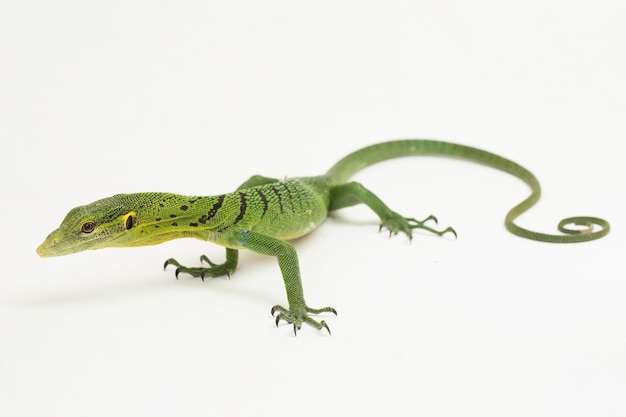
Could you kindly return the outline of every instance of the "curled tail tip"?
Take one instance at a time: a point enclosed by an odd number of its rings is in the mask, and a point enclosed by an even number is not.
[[[574,243],[585,242],[599,239],[607,235],[610,231],[610,226],[609,222],[602,218],[587,216],[577,216],[563,219],[558,224],[558,230],[563,234],[548,234],[532,231],[521,227],[517,225],[512,221],[507,221],[505,225],[510,232],[518,236],[532,240],[553,243]],[[600,230],[596,229],[600,226]]]
[[[610,230],[610,226],[609,222],[602,218],[587,216],[578,216],[576,217],[571,217],[561,220],[558,225],[558,230],[567,235],[583,235],[591,240],[597,239],[606,236]],[[597,227],[601,227],[601,230],[595,230]]]

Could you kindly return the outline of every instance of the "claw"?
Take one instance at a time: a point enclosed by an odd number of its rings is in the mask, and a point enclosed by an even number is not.
[[[284,314],[288,312],[288,310],[283,307],[279,305],[276,305],[272,307],[271,311],[271,315],[274,316],[275,313],[278,312]]]
[[[314,314],[318,314],[325,313],[327,312],[332,313],[336,316],[337,316],[337,312],[334,308],[330,307],[326,307],[318,309],[314,309],[310,308],[307,307],[307,312]]]
[[[427,218],[420,222],[415,219],[409,219],[419,223],[425,223],[432,220],[436,224],[438,224],[438,219],[433,215],[429,215]]]
[[[204,262],[208,263],[211,267],[215,267],[218,266],[218,265],[212,262],[206,255],[202,255],[200,258],[200,262],[202,263]]]
[[[180,265],[175,259],[171,258],[165,261],[163,267],[165,271],[166,269],[169,265],[180,266]]]
[[[320,323],[322,326],[323,327],[328,331],[329,335],[331,335],[331,331],[330,331],[329,327],[325,321],[321,321]]]
[[[177,268],[175,271],[175,277],[178,281],[179,278],[180,268]]]

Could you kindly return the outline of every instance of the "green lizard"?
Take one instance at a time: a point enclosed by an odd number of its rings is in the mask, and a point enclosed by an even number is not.
[[[281,180],[259,176],[252,177],[231,193],[200,197],[155,192],[115,195],[71,210],[57,229],[38,247],[37,252],[42,257],[60,256],[91,249],[152,245],[178,238],[195,238],[213,242],[226,248],[225,263],[215,264],[203,255],[200,260],[208,263],[209,267],[188,267],[180,265],[175,259],[168,259],[163,267],[174,264],[176,277],[182,272],[200,278],[230,275],[237,266],[239,249],[245,249],[277,258],[286,289],[288,308],[277,305],[270,310],[276,317],[276,326],[282,320],[293,325],[295,334],[304,321],[317,328],[330,330],[326,322],[313,319],[310,315],[327,312],[337,314],[333,307],[311,308],[305,302],[296,249],[287,241],[312,232],[327,216],[328,212],[362,203],[371,208],[381,219],[380,229],[387,228],[390,234],[404,233],[411,239],[413,229],[422,229],[440,236],[448,233],[457,235],[451,226],[439,231],[426,224],[436,220],[432,215],[422,221],[405,217],[393,211],[374,194],[358,182],[348,182],[349,178],[365,167],[387,159],[413,155],[434,155],[463,158],[498,169],[518,177],[530,187],[531,195],[510,210],[505,219],[505,226],[512,233],[525,238],[547,242],[562,243],[589,241],[606,235],[610,229],[608,221],[593,217],[573,217],[562,220],[557,227],[563,234],[546,234],[528,230],[515,224],[514,220],[538,201],[541,191],[538,180],[531,172],[514,162],[492,153],[468,146],[432,140],[398,140],[369,146],[354,152],[340,160],[325,175]]]

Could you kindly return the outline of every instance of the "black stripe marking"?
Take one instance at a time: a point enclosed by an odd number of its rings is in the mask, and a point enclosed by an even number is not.
[[[263,193],[260,188],[257,188],[256,190],[261,199],[263,203],[263,211],[261,215],[261,218],[263,218],[266,213],[268,209],[268,201],[266,197]]]
[[[297,182],[293,182],[295,183],[292,183],[295,189],[295,195],[298,202],[299,207],[302,211],[303,207],[303,200],[302,196],[303,194],[303,190],[301,184]]]
[[[240,212],[237,217],[233,222],[234,223],[224,226],[223,226],[217,229],[217,232],[221,233],[232,226],[236,224],[244,218],[245,213],[247,209],[247,201],[244,193],[243,192],[239,192],[240,200],[241,200],[240,205]]]
[[[225,197],[225,195],[220,195],[217,201],[216,202],[206,215],[204,215],[199,219],[197,220],[201,223],[204,224],[215,216],[221,207],[224,201]]]
[[[234,220],[233,225],[237,224],[237,223],[243,219],[247,209],[247,202],[246,198],[245,193],[241,192],[239,192],[240,199],[241,201],[240,208],[240,212],[236,219]]]
[[[273,185],[271,185],[271,189],[277,197],[281,215],[284,211],[284,208],[282,202],[282,197],[280,191]]]
[[[289,182],[284,182],[283,185],[287,192],[287,195],[289,199],[289,204],[291,207],[292,212],[295,212],[295,209],[294,198],[292,194],[292,190],[288,187]]]
[[[198,227],[198,223],[192,222],[188,224],[190,225],[188,226],[194,227]]]

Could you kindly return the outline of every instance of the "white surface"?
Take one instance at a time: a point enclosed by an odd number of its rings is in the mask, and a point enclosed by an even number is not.
[[[474,7],[465,2],[306,2],[293,1],[181,2],[3,1],[0,5],[0,97],[2,274],[0,278],[0,416],[330,415],[623,416],[626,412],[626,324],[624,256],[624,147],[626,10],[623,2],[534,1],[521,3],[490,1]],[[280,177],[322,173],[347,152],[379,140],[424,136],[457,141],[506,155],[532,169],[544,185],[544,198],[520,223],[549,232],[561,217],[586,213],[609,218],[614,229],[606,239],[579,245],[548,245],[515,238],[501,224],[507,210],[527,195],[525,186],[509,176],[476,165],[443,159],[415,158],[385,163],[360,173],[358,178],[397,211],[419,217],[433,213],[459,231],[458,241],[418,234],[410,246],[402,235],[390,240],[377,232],[376,216],[359,207],[336,214],[315,233],[297,242],[307,300],[312,306],[333,305],[340,316],[327,318],[333,336],[305,327],[295,339],[289,326],[274,327],[270,306],[287,301],[275,261],[243,252],[239,272],[229,280],[174,279],[172,271],[162,272],[159,265],[170,256],[193,265],[202,252],[220,260],[223,249],[198,241],[177,241],[154,247],[98,251],[51,259],[37,259],[35,248],[72,207],[119,192],[157,190],[193,194],[224,193],[255,173]]]

